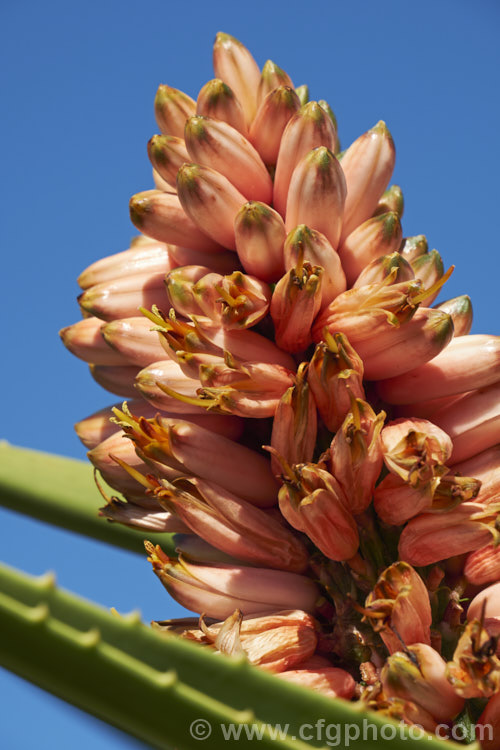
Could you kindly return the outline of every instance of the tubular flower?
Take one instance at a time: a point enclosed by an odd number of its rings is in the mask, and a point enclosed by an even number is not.
[[[367,509],[370,504],[383,461],[382,446],[380,436],[385,416],[383,411],[376,415],[370,405],[361,399],[352,398],[351,408],[332,441],[329,452],[331,472],[343,489],[348,501],[349,508],[353,515],[358,515]]]
[[[430,630],[432,619],[429,594],[422,579],[411,566],[403,562],[396,562],[383,572],[373,590],[365,601],[365,617],[370,623],[375,631],[379,633],[390,654],[414,643],[422,643],[430,646]]]
[[[468,608],[467,613],[467,617],[469,621],[473,619],[480,620],[490,637],[497,639],[497,655],[499,651],[498,639],[500,635],[500,583],[496,583],[488,587],[475,596]]]
[[[398,525],[421,512],[431,507],[435,493],[441,478],[448,470],[444,463],[449,458],[452,448],[451,441],[445,433],[427,420],[417,420],[399,419],[388,424],[382,432],[381,437],[384,455],[384,462],[390,473],[379,485],[375,492],[374,503],[376,512],[386,523]]]
[[[497,638],[490,636],[480,619],[470,619],[464,631],[459,640],[451,661],[447,664],[447,677],[457,694],[465,698],[490,697],[500,690],[500,661],[495,654],[497,642]]]
[[[288,467],[283,477],[284,483],[279,493],[279,506],[283,515],[294,528],[304,532],[330,560],[346,560],[354,556],[359,544],[358,531],[353,517],[348,507],[348,503],[343,491],[336,479],[326,471],[313,464],[299,464],[292,468]]]
[[[318,592],[316,586],[310,578],[293,573],[264,568],[258,568],[222,563],[202,564],[191,562],[181,556],[177,558],[168,558],[159,547],[146,542],[145,546],[154,571],[167,590],[172,592],[177,600],[190,610],[205,612],[207,616],[225,620],[236,608],[251,614],[273,613],[278,608],[289,609],[293,601],[308,613],[314,611]]]
[[[317,435],[317,417],[316,404],[307,379],[308,363],[303,363],[298,369],[294,384],[288,388],[282,396],[277,407],[273,422],[271,441],[272,448],[290,464],[302,463],[312,461]],[[281,474],[281,465],[272,452],[271,464],[275,475]]]
[[[428,644],[418,643],[407,647],[405,653],[397,652],[391,655],[382,669],[381,680],[384,692],[388,696],[410,700],[420,706],[438,721],[447,722],[459,713],[464,704],[463,698],[458,695],[448,680],[446,674],[447,665],[440,655]]]
[[[215,39],[212,73],[196,96],[162,83],[153,102],[159,131],[147,144],[154,183],[140,187],[130,201],[130,217],[139,232],[128,248],[93,263],[79,275],[81,320],[61,329],[63,344],[86,363],[96,383],[131,402],[81,418],[75,428],[100,476],[120,498],[98,483],[106,503],[100,515],[114,522],[162,533],[178,530],[175,556],[147,544],[152,568],[175,599],[204,618],[156,625],[225,654],[246,653],[248,661],[333,698],[361,696],[364,706],[435,732],[443,721],[452,725],[460,709],[477,718],[477,706],[464,695],[492,695],[483,716],[497,722],[498,671],[495,657],[496,589],[500,575],[500,493],[498,337],[471,333],[472,305],[466,293],[444,301],[436,299],[451,273],[423,234],[403,236],[403,189],[390,183],[395,161],[394,142],[382,120],[340,153],[337,120],[326,100],[310,101],[308,86],[295,87],[290,75],[271,59],[261,69],[243,43],[221,31]]]
[[[348,413],[352,397],[364,400],[365,394],[362,382],[363,376],[363,362],[351,345],[346,336],[341,333],[331,334],[325,330],[324,340],[317,344],[311,360],[308,372],[308,381],[322,419],[328,429],[333,432],[339,428]]]

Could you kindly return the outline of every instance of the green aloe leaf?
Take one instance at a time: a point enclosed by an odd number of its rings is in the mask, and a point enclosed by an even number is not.
[[[146,532],[128,528],[108,521],[97,514],[104,502],[95,485],[92,467],[86,462],[22,448],[12,446],[5,442],[0,442],[0,505],[49,523],[139,553],[144,554],[143,540]],[[161,544],[165,551],[174,551],[170,534],[155,534],[147,532],[146,536],[156,543]]]
[[[143,625],[137,613],[121,617],[57,588],[52,575],[34,578],[0,565],[0,664],[58,696],[156,748],[171,750],[218,749],[226,747],[223,727],[233,724],[240,736],[229,741],[271,750],[333,746],[340,735],[339,747],[346,746],[344,731],[349,724],[349,746],[355,749],[390,746],[392,750],[411,750],[412,742],[402,727],[355,704],[329,699],[304,688],[287,683],[250,665],[243,658],[229,659],[170,635],[162,635]],[[428,750],[452,749],[458,745],[429,737],[425,742]],[[245,727],[253,727],[262,737],[247,735]],[[193,737],[189,731],[195,721],[199,736]],[[363,727],[367,724],[375,729],[368,729],[368,740],[363,738]],[[210,736],[201,737],[203,729],[211,728]],[[371,740],[373,730],[378,732],[377,742]]]

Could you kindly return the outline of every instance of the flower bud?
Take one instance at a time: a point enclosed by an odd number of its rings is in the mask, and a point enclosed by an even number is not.
[[[367,401],[351,396],[351,408],[333,439],[329,450],[331,472],[342,488],[348,501],[348,507],[353,515],[358,515],[367,509],[371,502],[374,489],[382,467],[383,457],[380,435],[386,414],[382,410],[377,416]]]
[[[59,330],[59,334],[66,348],[76,356],[87,362],[102,365],[126,365],[130,363],[123,355],[111,348],[103,337],[102,333],[103,321],[97,318],[89,317],[77,322],[77,323]]]
[[[453,450],[452,459],[453,463],[460,462],[497,444],[500,431],[500,413],[498,409],[500,394],[500,381],[484,388],[480,388],[464,395],[460,400],[442,408],[433,415],[433,421],[443,429],[449,435],[453,442]]]
[[[275,327],[275,340],[279,347],[285,351],[294,352],[304,351],[312,341],[311,334],[311,328],[314,320],[319,311],[321,303],[321,287],[324,270],[319,266],[314,266],[299,259],[297,265],[284,275],[276,285],[271,301],[270,311]]]
[[[477,502],[466,502],[448,512],[440,514],[424,513],[411,520],[403,530],[398,547],[399,558],[417,567],[436,563],[443,559],[470,552],[485,546],[490,542],[499,538],[498,526],[498,505],[486,509]]]
[[[153,420],[147,420],[116,410],[115,411],[121,426],[145,456],[159,462],[181,470],[186,474],[216,482],[229,491],[260,507],[269,507],[275,504],[277,497],[277,484],[271,472],[269,461],[263,456],[248,448],[190,422],[180,419],[168,419],[158,416]]]
[[[183,137],[178,137],[166,135],[154,135],[148,143],[148,155],[152,165],[155,170],[166,183],[176,189],[176,179],[177,171],[184,162],[189,161],[189,157]]]
[[[183,606],[192,611],[203,612],[206,616],[221,619],[227,618],[237,609],[248,615],[274,613],[277,609],[291,609],[296,606],[308,612],[314,611],[318,592],[312,580],[298,574],[262,568],[256,568],[226,564],[198,564],[189,561],[182,556],[175,558],[168,558],[159,546],[155,547],[149,541],[145,545],[154,571],[169,593]]]
[[[160,85],[156,95],[154,104],[156,121],[162,133],[183,139],[184,132],[184,124],[186,119],[195,113],[196,105],[194,101],[187,95],[181,91],[166,85]]]
[[[376,216],[390,212],[395,212],[401,218],[404,212],[404,197],[401,188],[397,185],[392,185],[383,193],[377,204],[374,214]]]
[[[214,169],[228,179],[235,188],[249,200],[254,200],[271,203],[273,188],[271,178],[263,162],[258,153],[246,138],[234,128],[226,123],[197,115],[189,119],[186,124],[185,131],[186,146],[191,159],[198,164]]]
[[[422,256],[428,252],[428,243],[425,235],[419,235],[415,236],[407,237],[403,239],[402,244],[399,250],[402,255],[410,262],[418,257]]]
[[[286,86],[280,86],[271,91],[261,102],[249,130],[249,139],[257,150],[266,165],[274,165],[277,161],[281,139],[285,128],[290,119],[300,108],[300,101],[293,88]]]
[[[170,482],[163,480],[155,491],[155,496],[162,507],[179,517],[192,533],[196,534],[213,546],[241,561],[264,567],[269,567],[296,572],[303,572],[308,567],[308,554],[306,548],[293,533],[263,511],[217,484],[194,477],[183,477]]]
[[[429,645],[422,642],[407,646],[405,653],[399,652],[392,654],[388,659],[382,670],[381,677],[384,693],[389,697],[397,697],[414,702],[428,712],[437,720],[441,722],[447,722],[456,716],[464,705],[463,699],[456,694],[446,677],[446,663],[438,653]]]
[[[500,337],[475,334],[454,338],[441,353],[428,362],[397,377],[382,381],[377,384],[377,391],[382,398],[389,403],[398,404],[414,403],[422,400],[435,399],[462,393],[491,385],[500,379]]]
[[[293,172],[290,182],[286,206],[286,216],[285,223],[288,233],[299,224],[304,224],[324,234],[334,249],[337,248],[341,231],[344,208],[346,197],[346,185],[342,169],[334,154],[327,147],[321,146],[307,153],[298,163]]]
[[[415,316],[398,329],[385,325],[379,335],[375,335],[375,330],[372,340],[352,341],[363,361],[366,379],[375,380],[391,378],[409,371],[415,367],[434,358],[446,347],[453,337],[453,323],[450,316],[439,311],[426,308],[422,308],[416,311]],[[364,332],[360,325],[360,335]]]
[[[138,367],[130,366],[115,366],[97,365],[91,364],[89,367],[90,373],[93,378],[100,386],[114,394],[124,398],[134,398],[137,394],[134,385],[135,379],[139,371]]]
[[[399,215],[393,212],[388,212],[368,219],[356,227],[342,242],[338,251],[349,286],[352,286],[365,267],[380,256],[389,255],[399,250],[402,237],[402,230]],[[397,280],[404,280],[404,277]]]
[[[355,398],[364,399],[365,395],[362,383],[363,375],[363,363],[345,336],[341,333],[337,333],[332,336],[327,330],[324,334],[324,340],[317,345],[311,360],[308,372],[308,380],[322,419],[329,431],[336,432],[344,420],[351,406],[351,396]]]
[[[213,50],[213,66],[216,77],[225,82],[234,93],[243,110],[247,125],[254,119],[256,108],[256,96],[261,75],[258,67],[253,57],[246,47],[234,37],[222,32],[217,32]]]
[[[234,228],[238,256],[245,270],[267,282],[276,281],[281,277],[284,271],[283,246],[286,235],[285,225],[279,214],[267,205],[256,202],[247,202],[239,211],[235,217]]]
[[[257,103],[260,104],[261,102],[271,91],[280,86],[287,86],[293,88],[294,85],[289,75],[271,60],[267,60],[263,67],[257,93]]]
[[[290,271],[298,262],[300,258],[316,266],[321,266],[324,270],[321,287],[321,309],[330,304],[330,302],[346,289],[346,280],[339,257],[325,236],[319,232],[311,229],[302,223],[289,233],[284,244],[284,261],[286,270]]]
[[[84,290],[95,285],[114,281],[122,277],[147,272],[153,273],[158,272],[168,273],[176,264],[171,254],[168,246],[150,238],[140,237],[141,242],[132,243],[129,249],[101,259],[92,264],[79,275],[78,282],[79,286]]]
[[[500,661],[495,654],[497,639],[489,634],[479,619],[471,619],[468,614],[468,621],[455,649],[452,661],[448,662],[447,669],[447,678],[457,694],[464,698],[487,698],[499,692],[500,686]]]
[[[291,177],[296,166],[311,150],[322,146],[335,153],[336,131],[331,119],[318,102],[313,101],[303,106],[290,119],[283,133],[279,150],[274,181],[273,207],[285,218],[287,199]]]
[[[471,299],[468,295],[461,295],[435,306],[435,308],[444,312],[450,315],[453,321],[454,327],[454,337],[464,336],[470,333],[472,324],[473,314]]]
[[[115,320],[102,326],[102,334],[108,345],[128,363],[143,367],[147,366],[164,358],[164,351],[156,331],[152,330],[151,322],[146,317],[132,317],[128,318]]]
[[[375,632],[379,633],[390,654],[400,651],[410,644],[418,643],[430,645],[430,631],[432,618],[429,594],[422,579],[411,566],[404,562],[396,562],[384,570],[380,576],[375,587],[366,600],[364,613],[365,619],[369,621]]]
[[[371,129],[357,139],[347,150],[343,155],[341,164],[345,177],[347,188],[347,195],[344,211],[344,223],[342,229],[341,243],[357,227],[373,215],[378,203],[390,180],[395,162],[395,152],[393,140],[384,122],[380,121]]]
[[[353,557],[359,547],[359,539],[357,526],[348,508],[348,502],[341,487],[335,478],[325,470],[314,464],[300,464],[293,467],[287,467],[283,476],[283,484],[279,492],[279,506],[284,517],[296,529],[304,532],[319,549],[330,559],[340,561]]]
[[[182,246],[186,246],[194,250],[209,252],[223,251],[219,244],[203,233],[193,221],[186,214],[177,196],[156,190],[149,190],[134,195],[130,201],[130,215],[132,223],[146,234],[160,241]]]
[[[291,465],[312,461],[317,435],[317,420],[316,405],[307,380],[307,363],[302,363],[299,367],[295,380],[294,385],[287,389],[281,398],[275,413],[272,430],[271,447]],[[281,471],[280,464],[273,453],[271,459],[272,470],[275,475],[279,475]]]
[[[131,394],[136,396],[138,390],[142,397],[157,409],[178,414],[202,414],[204,410],[188,401],[183,402],[162,390],[162,386],[167,386],[173,391],[180,393],[189,398],[196,398],[200,385],[199,380],[186,377],[177,363],[169,359],[156,362],[137,372],[135,383],[136,391]]]
[[[200,91],[198,96],[196,114],[226,122],[245,136],[248,134],[244,113],[240,103],[229,86],[219,79],[215,78],[205,84]]]
[[[231,250],[236,250],[234,232],[234,219],[240,208],[247,199],[231,184],[227,178],[213,169],[193,164],[184,164],[177,173],[177,184],[179,199],[185,212],[196,225],[207,235],[220,245]]]
[[[164,273],[157,273],[145,272],[127,276],[92,286],[86,290],[79,296],[78,301],[82,309],[102,320],[111,321],[117,318],[125,318],[132,317],[137,314],[139,307],[143,306],[150,307],[156,304],[161,305],[165,302]]]

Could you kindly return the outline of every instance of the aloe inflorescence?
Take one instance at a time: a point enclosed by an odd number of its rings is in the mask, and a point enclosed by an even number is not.
[[[175,558],[147,541],[146,549],[155,574],[176,600],[199,615],[199,620],[156,622],[154,628],[192,640],[230,656],[245,654],[251,663],[337,699],[362,701],[365,706],[432,732],[471,716],[477,724],[500,725],[500,664],[497,640],[500,630],[500,550],[499,337],[471,333],[472,309],[468,295],[435,302],[451,273],[423,236],[402,236],[403,192],[390,182],[395,160],[394,142],[386,125],[380,121],[341,153],[335,116],[326,101],[309,101],[307,91],[270,60],[260,70],[247,48],[231,36],[219,33],[214,46],[214,79],[203,86],[196,100],[171,86],[160,85],[154,104],[159,133],[147,144],[156,188],[135,194],[130,201],[131,219],[140,232],[126,251],[99,260],[80,274],[82,320],[60,332],[65,345],[88,363],[95,381],[127,402],[85,418],[75,427],[101,477],[123,497],[109,497],[101,513],[110,520],[156,532],[177,532]],[[483,747],[500,748],[499,731]]]

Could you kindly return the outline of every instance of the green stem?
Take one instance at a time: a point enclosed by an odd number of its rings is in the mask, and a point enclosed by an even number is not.
[[[5,442],[0,442],[0,505],[40,520],[140,554],[144,554],[143,540],[147,538],[161,545],[166,552],[173,552],[172,535],[132,529],[116,523],[111,523],[97,514],[104,501],[95,487],[92,467],[85,462],[12,446]]]
[[[228,658],[174,636],[159,633],[142,625],[137,614],[120,617],[57,588],[51,575],[36,579],[0,565],[0,664],[43,688],[160,750],[193,750],[202,747],[208,750],[220,750],[226,746],[225,728],[230,724],[241,731],[240,738],[228,741],[267,750],[304,750],[311,747],[326,747],[334,732],[343,740],[347,735],[354,750],[365,750],[376,745],[378,750],[412,750],[407,730],[383,716],[369,712],[360,704],[331,699],[307,689],[285,682],[250,665],[242,658]],[[212,734],[201,742],[190,735],[192,723],[201,720],[210,724]],[[454,750],[458,745],[429,737],[425,744],[428,750]],[[362,734],[366,722],[379,733],[377,742],[370,741],[374,730],[368,730],[368,745]],[[245,733],[246,725],[262,734],[262,739]],[[282,735],[274,736],[279,724]],[[358,727],[359,739],[353,739]],[[470,750],[479,750],[476,743]]]

